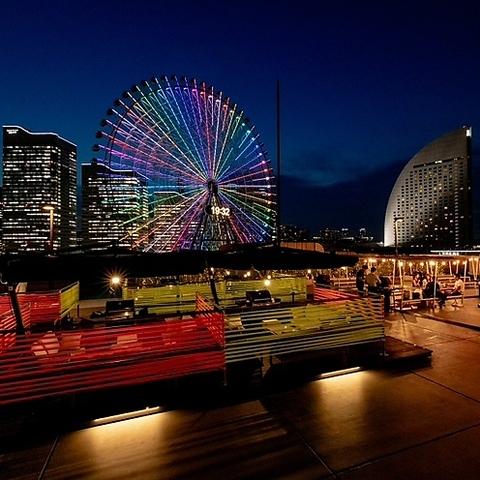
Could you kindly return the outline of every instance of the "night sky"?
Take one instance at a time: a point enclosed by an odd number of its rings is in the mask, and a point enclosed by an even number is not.
[[[444,133],[466,124],[473,126],[475,156],[480,132],[480,2],[377,2],[251,1],[233,2],[112,1],[32,2],[18,0],[0,3],[1,74],[0,79],[0,123],[19,124],[35,131],[55,131],[79,145],[79,162],[90,161],[98,125],[115,98],[132,85],[155,74],[175,74],[204,80],[234,99],[258,128],[271,159],[275,160],[275,80],[280,78],[282,91],[283,153],[282,222],[301,224],[314,230],[321,227],[365,226],[381,238],[384,212],[390,189],[403,164],[424,145]]]

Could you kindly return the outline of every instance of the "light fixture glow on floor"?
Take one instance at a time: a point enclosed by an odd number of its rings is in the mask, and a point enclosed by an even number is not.
[[[357,367],[353,367],[325,373],[320,374],[321,379],[334,377],[344,375],[351,373],[357,372],[361,370],[361,366],[355,366]]]
[[[92,426],[96,426],[125,420],[136,418],[160,412],[161,408],[158,406],[154,407],[146,407],[145,409],[128,412],[123,413],[110,416],[103,417],[92,420],[91,423]]]

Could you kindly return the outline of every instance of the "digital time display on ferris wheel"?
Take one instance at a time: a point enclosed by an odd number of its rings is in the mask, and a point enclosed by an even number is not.
[[[225,217],[229,217],[230,215],[230,207],[226,207],[214,206],[209,205],[206,207],[206,211],[209,215]]]
[[[213,215],[222,216],[229,216],[230,214],[230,208],[228,207],[222,207],[216,206],[212,208],[212,213]]]

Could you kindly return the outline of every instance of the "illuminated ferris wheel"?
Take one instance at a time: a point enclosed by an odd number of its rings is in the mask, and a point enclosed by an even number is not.
[[[270,242],[274,238],[276,218],[276,191],[273,170],[255,128],[237,106],[221,92],[195,80],[161,77],[142,82],[123,94],[114,104],[97,135],[100,143],[93,148],[100,154],[97,160],[104,165],[110,192],[108,206],[115,221],[119,240],[135,248],[147,251],[170,251],[184,249],[214,250],[229,244]]]

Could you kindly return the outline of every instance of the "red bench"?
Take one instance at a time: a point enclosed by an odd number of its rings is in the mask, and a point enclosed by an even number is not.
[[[223,328],[223,315],[217,313],[206,316],[199,316],[193,319],[114,327],[108,327],[34,334],[27,337],[17,337],[15,346],[0,355],[0,404],[10,403],[51,396],[123,385],[130,385],[184,376],[191,374],[225,369],[224,346],[211,331],[215,322],[215,331]]]

